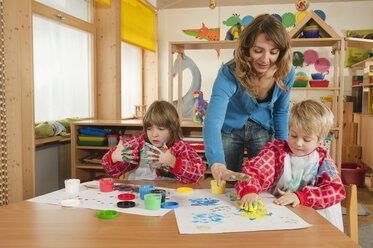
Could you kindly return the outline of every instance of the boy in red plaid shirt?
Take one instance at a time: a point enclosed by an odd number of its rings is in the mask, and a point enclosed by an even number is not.
[[[181,134],[180,122],[177,111],[171,103],[164,101],[154,101],[150,106],[143,119],[144,133],[124,141],[120,140],[117,146],[113,148],[102,157],[102,166],[109,175],[116,177],[128,172],[125,179],[132,180],[176,179],[183,183],[197,183],[204,175],[206,168],[202,160],[193,148],[187,142],[180,140]]]
[[[269,142],[265,145],[257,157],[250,159],[246,164],[242,172],[252,177],[250,181],[238,181],[236,184],[236,189],[241,198],[241,204],[245,207],[256,206],[259,192],[268,191],[278,197],[274,202],[279,205],[290,205],[295,208],[298,204],[314,208],[316,210],[333,224],[343,231],[343,224],[340,203],[345,197],[345,190],[333,160],[326,151],[317,146],[327,135],[333,123],[333,113],[323,104],[314,100],[307,100],[298,103],[293,106],[290,112],[288,141],[282,140],[277,140]]]

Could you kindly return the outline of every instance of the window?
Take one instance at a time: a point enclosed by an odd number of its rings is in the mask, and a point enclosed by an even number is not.
[[[54,120],[70,117],[75,117],[86,118],[92,116],[91,101],[92,103],[92,73],[91,54],[92,38],[90,34],[80,30],[34,15],[33,20],[34,69],[34,82],[35,122]]]
[[[122,42],[121,51],[121,61],[122,59],[121,68],[121,75],[122,73],[121,82],[121,86],[122,118],[133,117],[135,113],[135,105],[142,105],[142,49]]]
[[[66,13],[70,15],[85,21],[90,22],[91,22],[90,4],[91,0],[52,0],[54,1],[48,0],[34,0],[55,9]]]
[[[93,101],[93,87],[94,83],[93,72],[93,50],[94,28],[93,24],[86,22],[91,20],[91,6],[92,4],[90,0],[58,0],[54,1],[40,0],[32,2],[33,15],[32,19],[33,23],[33,45],[34,79],[34,101],[35,123],[72,117],[89,118],[94,116]],[[63,11],[67,15],[58,19],[61,12],[58,11]],[[50,6],[52,8],[45,8],[43,4]]]

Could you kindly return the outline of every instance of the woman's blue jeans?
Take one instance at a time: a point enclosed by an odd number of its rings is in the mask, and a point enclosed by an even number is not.
[[[273,134],[269,131],[265,129],[260,125],[249,119],[245,124],[242,129],[233,129],[231,133],[227,133],[221,132],[226,164],[227,169],[237,172],[241,172],[242,168],[244,153],[245,146],[247,150],[247,155],[249,159],[253,157],[258,155],[260,151],[266,143],[274,139]]]

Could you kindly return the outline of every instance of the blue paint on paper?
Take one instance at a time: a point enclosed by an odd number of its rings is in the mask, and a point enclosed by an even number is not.
[[[191,201],[191,206],[217,206],[219,201],[221,200],[219,200],[208,198],[197,198],[195,199],[189,199],[190,203]]]
[[[203,214],[193,214],[193,223],[223,223],[223,215],[218,214],[214,213],[205,213]]]

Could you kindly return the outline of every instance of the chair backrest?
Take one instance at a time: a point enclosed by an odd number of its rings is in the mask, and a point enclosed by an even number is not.
[[[357,188],[355,184],[352,184],[348,185],[344,185],[346,192],[346,198],[340,204],[346,208],[346,223],[345,230],[347,230],[347,235],[357,243],[358,243],[358,221],[357,200]]]

